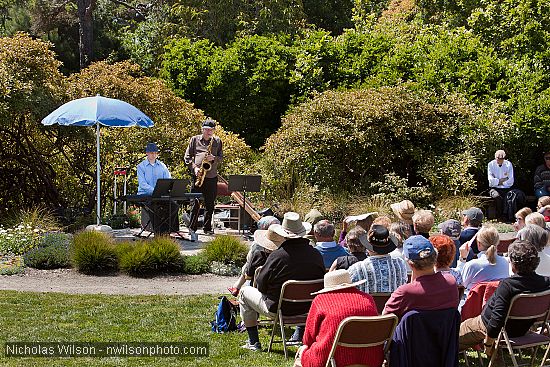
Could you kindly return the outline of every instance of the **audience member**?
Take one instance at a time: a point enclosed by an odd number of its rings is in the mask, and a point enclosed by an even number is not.
[[[393,292],[384,309],[383,314],[394,313],[400,318],[407,312],[411,310],[440,310],[450,308],[456,308],[459,302],[458,295],[458,288],[454,277],[447,273],[439,272],[435,272],[434,267],[436,263],[437,253],[430,241],[421,235],[414,235],[407,239],[404,243],[403,247],[405,256],[412,270],[411,282],[406,284],[402,285]]]
[[[369,255],[365,260],[353,264],[348,270],[351,276],[352,281],[356,282],[364,279],[367,281],[360,285],[359,289],[367,293],[380,292],[391,292],[401,285],[407,282],[407,274],[404,259],[390,256],[390,254],[396,247],[396,241],[394,237],[390,235],[388,229],[381,225],[373,225],[367,234],[359,237],[360,241],[365,247]]]
[[[518,240],[526,241],[534,245],[538,252],[540,260],[538,267],[536,269],[536,273],[540,275],[546,276],[550,276],[550,256],[545,253],[544,250],[547,245],[549,237],[548,232],[544,229],[540,228],[540,226],[529,224],[519,231],[517,235]]]
[[[321,253],[326,268],[328,269],[338,257],[348,255],[348,252],[334,241],[335,230],[334,225],[327,220],[320,220],[314,227],[314,235],[316,240],[316,244],[315,248]]]
[[[347,270],[350,266],[360,261],[365,260],[367,256],[366,249],[363,245],[359,239],[360,236],[365,234],[367,232],[365,230],[357,226],[350,230],[346,236],[346,240],[348,249],[351,254],[343,256],[338,257],[333,263],[330,269],[332,271],[338,269],[343,269]]]
[[[380,216],[376,218],[375,218],[373,222],[373,225],[381,225],[388,229],[388,231],[391,224],[392,223],[390,218],[387,216]]]
[[[550,196],[550,150],[544,154],[544,163],[536,168],[534,178],[534,192],[536,197],[539,198],[545,196]]]
[[[450,266],[455,258],[456,249],[455,242],[449,236],[442,234],[430,236],[429,240],[437,252],[437,258],[435,268],[435,272],[442,272],[451,274],[455,278],[457,285],[461,285],[462,281],[461,272],[454,269]]]
[[[407,200],[403,200],[402,202],[396,203],[390,205],[391,209],[398,219],[398,221],[405,223],[411,227],[411,233],[414,233],[413,222],[412,218],[415,212],[415,206],[411,201]]]
[[[309,240],[303,237],[309,232],[311,224],[300,221],[299,213],[289,212],[284,215],[282,225],[274,224],[268,228],[286,239],[275,251],[269,255],[256,280],[257,288],[249,286],[243,286],[239,295],[240,313],[248,334],[248,342],[242,347],[254,351],[261,350],[257,326],[258,313],[272,317],[276,315],[280,293],[283,283],[288,280],[306,280],[323,279],[325,269],[322,257],[318,251],[309,245]],[[288,303],[283,306],[284,315],[296,315],[306,313],[309,308],[309,304],[297,303]]]
[[[530,213],[532,214],[527,215],[525,219],[525,223],[526,225],[531,224],[536,225],[544,229],[546,229],[546,224],[543,215],[537,212]]]
[[[361,228],[367,232],[371,227],[375,218],[378,216],[378,212],[370,212],[357,216],[351,216],[345,217],[342,223],[342,230],[338,242],[342,247],[347,247],[345,238],[347,234],[350,225],[354,225],[357,227]]]
[[[525,292],[538,292],[550,289],[550,278],[536,274],[535,271],[540,261],[537,250],[533,245],[525,241],[515,240],[508,249],[513,271],[516,275],[502,280],[495,292],[489,299],[480,316],[466,320],[460,325],[459,339],[460,349],[463,350],[483,342],[485,347],[485,351],[488,356],[493,355],[494,341],[503,326],[512,299],[515,295]],[[530,319],[508,322],[505,329],[510,337],[516,337],[524,335],[536,320]]]
[[[312,246],[315,246],[317,241],[316,240],[313,231],[315,224],[317,224],[320,220],[324,219],[324,217],[320,211],[314,208],[313,208],[305,215],[304,220],[306,222],[311,224],[311,229],[309,233],[304,237],[308,239],[309,239]]]
[[[470,289],[478,283],[503,279],[509,276],[508,262],[505,258],[497,254],[497,247],[500,240],[498,232],[495,227],[489,226],[484,226],[477,232],[476,237],[462,245],[460,249],[460,260],[457,269],[461,271],[462,279],[462,283],[465,288],[464,300]],[[473,246],[472,242],[476,242],[480,251],[476,259],[466,262],[466,257],[469,252],[470,245]]]
[[[518,231],[524,227],[525,227],[525,219],[528,215],[532,213],[531,209],[527,207],[524,207],[515,213],[515,222],[513,226],[516,231]]]
[[[543,196],[539,198],[538,197],[537,206],[537,211],[539,210],[543,207],[550,205],[550,196]]]
[[[482,223],[484,217],[483,212],[478,207],[472,207],[462,212],[462,223],[463,229],[460,235],[459,240],[461,246],[466,242],[471,240],[475,235],[478,231]],[[470,250],[467,256],[467,262],[477,257],[479,250],[475,241],[470,245]]]
[[[419,210],[412,216],[414,232],[417,235],[421,235],[425,237],[425,238],[429,238],[429,233],[435,222],[434,217],[432,212],[428,210]]]
[[[395,222],[390,225],[390,233],[396,240],[396,249],[391,252],[390,256],[402,258],[405,262],[406,268],[408,273],[411,273],[411,270],[404,256],[403,251],[403,245],[404,241],[412,235],[412,227],[413,226],[401,221],[399,222]]]
[[[258,222],[258,229],[254,233],[254,241],[247,255],[247,259],[241,270],[241,275],[233,285],[234,286],[228,288],[229,292],[236,297],[244,283],[248,281],[252,284],[255,271],[259,266],[263,266],[268,255],[280,245],[284,239],[272,231],[269,234],[267,230],[271,224],[280,224],[280,222],[275,216],[267,216],[261,218]]]
[[[457,266],[457,264],[459,253],[460,243],[459,239],[461,232],[461,225],[459,221],[452,219],[443,222],[438,225],[438,230],[439,228],[440,233],[446,235],[452,239],[455,245],[455,257],[452,262],[450,266],[453,268]]]
[[[349,316],[377,316],[376,304],[371,296],[354,287],[366,281],[364,280],[352,283],[348,272],[344,270],[337,270],[324,275],[324,288],[314,294],[318,294],[313,301],[307,319],[303,344],[298,350],[294,366],[312,367],[325,366],[340,322]],[[383,350],[382,346],[366,348],[355,348],[337,347],[334,357],[337,366],[348,366],[358,364],[372,366],[381,366],[383,359]]]

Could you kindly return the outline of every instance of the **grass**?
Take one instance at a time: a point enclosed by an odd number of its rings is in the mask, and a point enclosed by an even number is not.
[[[99,295],[71,295],[55,293],[38,293],[7,291],[0,291],[0,345],[1,343],[0,365],[8,367],[21,366],[219,366],[293,366],[293,357],[285,360],[280,343],[275,346],[275,351],[270,354],[266,352],[256,353],[240,349],[246,338],[246,333],[217,334],[210,331],[210,321],[213,320],[218,301],[217,296],[209,295],[181,297],[177,296],[121,296]],[[13,342],[170,342],[209,343],[209,357],[205,358],[146,357],[140,358],[6,358],[3,344],[7,341]],[[260,338],[265,350],[268,344],[270,329],[260,328]],[[476,364],[474,353],[471,353],[470,364]],[[460,355],[460,366],[465,366],[464,359]],[[295,348],[291,348],[290,356],[294,355]]]
[[[275,346],[276,350],[271,354],[250,352],[240,348],[247,338],[245,333],[218,334],[211,332],[210,325],[219,300],[215,296],[209,295],[185,297],[173,296],[120,296],[98,295],[71,295],[55,293],[37,293],[6,291],[0,291],[0,365],[8,367],[19,366],[207,366],[291,366],[293,362],[292,357],[285,361],[281,344]],[[62,342],[209,342],[210,354],[208,358],[176,358],[172,357],[158,358],[151,357],[141,358],[6,358],[4,347],[5,341]],[[267,328],[261,328],[260,333],[262,344],[267,348],[269,338]]]

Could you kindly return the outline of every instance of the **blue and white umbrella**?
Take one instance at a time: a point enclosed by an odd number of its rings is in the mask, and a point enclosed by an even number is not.
[[[108,98],[97,95],[98,96],[77,99],[64,104],[51,113],[42,120],[42,124],[47,125],[59,124],[65,126],[96,126],[97,180],[97,226],[100,227],[100,215],[101,211],[100,194],[100,126],[115,127],[126,127],[137,126],[146,128],[154,126],[153,122],[148,116],[132,105],[121,100]]]

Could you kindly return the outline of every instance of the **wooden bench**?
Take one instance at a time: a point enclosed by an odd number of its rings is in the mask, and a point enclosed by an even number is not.
[[[498,219],[496,211],[496,204],[495,199],[489,196],[483,196],[477,195],[472,197],[480,202],[480,208],[484,214],[487,219]],[[525,205],[535,211],[538,200],[536,196],[532,195],[525,195]]]

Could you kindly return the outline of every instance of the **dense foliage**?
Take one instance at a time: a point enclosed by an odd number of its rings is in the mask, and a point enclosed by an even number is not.
[[[108,200],[112,186],[112,167],[136,165],[141,159],[144,142],[155,139],[161,147],[161,157],[175,176],[186,177],[182,156],[188,138],[199,131],[199,122],[207,115],[219,121],[227,154],[222,173],[263,173],[266,192],[274,197],[293,197],[298,193],[335,194],[396,194],[386,187],[404,181],[419,198],[483,192],[486,188],[485,165],[496,149],[504,148],[515,167],[518,186],[531,194],[533,168],[540,163],[542,151],[550,147],[550,4],[544,0],[420,0],[272,1],[169,0],[131,1],[96,0],[93,10],[96,60],[104,60],[68,77],[61,74],[78,71],[78,20],[75,1],[3,0],[0,9],[0,35],[13,35],[0,39],[0,141],[6,148],[0,154],[0,190],[11,194],[0,197],[0,218],[17,208],[42,203],[61,212],[91,213],[94,200],[94,132],[90,129],[41,127],[38,121],[57,106],[70,99],[96,94],[125,99],[150,115],[157,124],[154,129],[102,129],[102,191]],[[244,141],[256,149],[264,146],[265,152],[259,162]],[[129,190],[135,189],[136,181],[132,175]],[[15,33],[20,30],[28,31],[33,37]],[[50,40],[53,45],[35,40],[39,38]],[[360,149],[372,149],[370,156]]]

